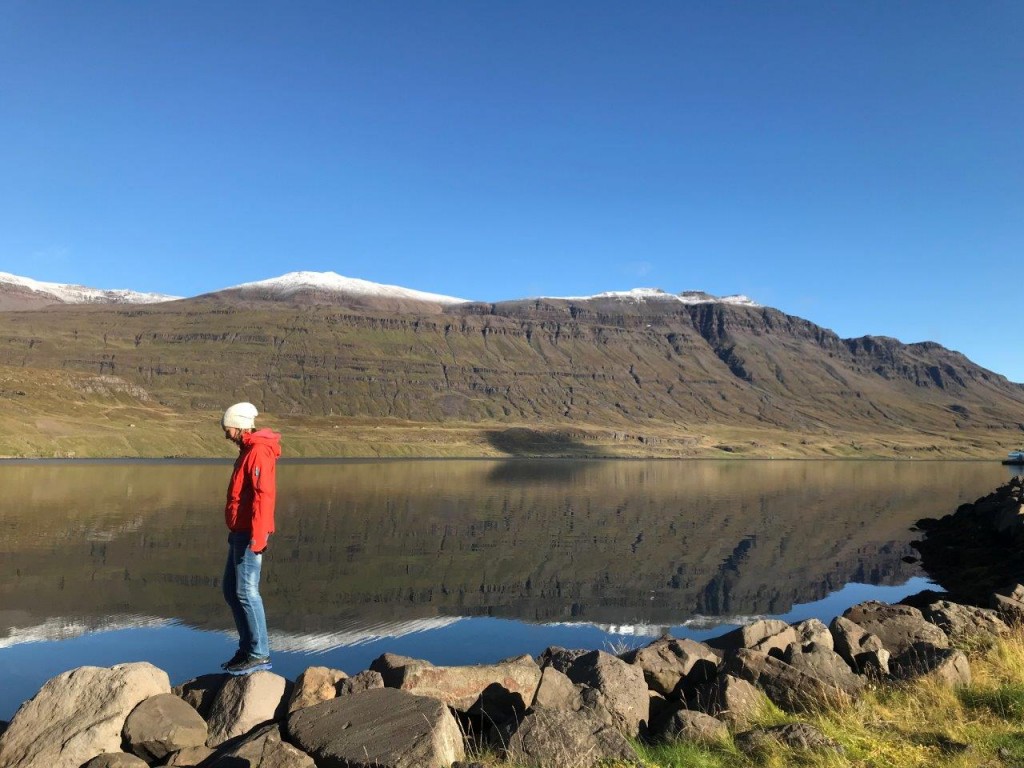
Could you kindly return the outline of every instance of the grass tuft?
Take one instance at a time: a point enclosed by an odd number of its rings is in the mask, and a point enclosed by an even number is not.
[[[1010,683],[990,689],[977,689],[969,688],[961,691],[961,700],[966,708],[972,710],[983,710],[1004,719],[1011,719],[1024,720],[1024,684],[1016,683]]]
[[[641,745],[636,749],[645,765],[663,768],[730,768],[741,765],[743,759],[737,749],[724,746],[708,746],[692,743],[681,742],[672,744],[652,745]]]

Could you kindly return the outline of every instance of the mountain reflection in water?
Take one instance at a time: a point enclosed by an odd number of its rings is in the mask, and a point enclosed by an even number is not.
[[[816,601],[850,583],[899,584],[920,573],[900,559],[911,552],[909,527],[920,517],[943,515],[989,491],[1006,478],[998,463],[944,462],[441,460],[284,463],[279,468],[278,525],[264,569],[263,593],[272,630],[292,638],[372,634],[374,627],[448,621],[463,616],[493,616],[533,623],[588,622],[607,625],[677,626],[697,617],[785,614],[793,604]],[[0,541],[0,640],[54,622],[97,627],[126,615],[211,629],[231,628],[219,588],[226,538],[221,511],[229,464],[129,462],[125,463],[0,464],[5,536]]]

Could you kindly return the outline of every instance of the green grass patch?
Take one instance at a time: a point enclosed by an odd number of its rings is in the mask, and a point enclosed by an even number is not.
[[[960,692],[960,698],[966,708],[972,710],[983,710],[1002,718],[1018,720],[1024,722],[1024,683],[1009,683],[990,689],[983,689],[967,688]]]
[[[643,762],[649,766],[657,766],[661,768],[733,768],[747,764],[746,758],[731,745],[714,746],[680,742],[671,744],[651,745],[640,745],[637,750]]]

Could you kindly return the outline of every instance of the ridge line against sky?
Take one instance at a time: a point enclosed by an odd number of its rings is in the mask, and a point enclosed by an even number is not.
[[[334,271],[354,278],[487,302],[513,297],[591,295],[643,286],[745,296],[848,336],[887,335],[909,343],[932,339],[1015,381],[1024,381],[1024,361],[1003,335],[1017,324],[1016,262],[1024,237],[1023,3],[797,2],[778,4],[671,2],[472,3],[218,2],[133,3],[14,0],[0,5],[0,154],[7,182],[0,186],[0,270],[45,281],[189,296],[299,270]]]
[[[340,275],[334,272],[297,271],[273,278],[224,287],[213,292],[268,288],[286,294],[309,288],[359,295],[399,296],[431,302],[436,301],[453,304],[466,303],[481,303],[474,299],[422,292],[410,287],[386,285]],[[66,303],[86,303],[106,297],[129,303],[152,303],[192,298],[158,293],[142,293],[123,288],[113,289],[39,281],[23,276],[0,272],[0,286],[6,284],[48,294]],[[641,301],[649,299],[673,300],[682,303],[706,303],[715,301],[752,307],[760,306],[748,297],[741,295],[715,297],[700,291],[690,291],[673,294],[650,288],[638,288],[627,291],[611,291],[588,296],[509,297],[501,301],[517,301],[543,298],[571,301],[611,298]]]

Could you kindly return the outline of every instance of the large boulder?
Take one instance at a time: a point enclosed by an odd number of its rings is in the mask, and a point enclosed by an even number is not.
[[[121,664],[110,668],[82,667],[66,672],[47,681],[36,695],[21,706],[0,739],[0,768],[77,768],[100,753],[120,753],[123,726],[129,714],[138,704],[151,696],[170,692],[170,683],[166,673],[149,663]]]
[[[961,687],[969,685],[972,679],[970,667],[966,656],[962,651],[948,648],[940,648],[924,643],[918,643],[891,660],[891,671],[894,678],[904,680],[922,677],[929,677],[949,687]]]
[[[583,705],[580,687],[576,686],[564,673],[560,672],[551,665],[543,670],[540,682],[531,705],[535,708],[541,707],[566,710],[567,711],[578,711]]]
[[[992,638],[1004,636],[1009,632],[1009,627],[996,610],[964,605],[945,600],[941,600],[929,604],[921,609],[924,618],[937,626],[951,639],[963,640],[975,637]]]
[[[822,645],[811,643],[808,650],[802,650],[795,644],[789,647],[783,657],[783,661],[799,670],[843,691],[853,698],[857,696],[866,688],[867,681],[865,677],[855,673],[844,659],[838,654]]]
[[[296,678],[288,704],[289,712],[319,703],[337,697],[337,685],[349,677],[344,671],[321,666],[313,666],[306,669]]]
[[[157,762],[184,748],[201,746],[205,744],[208,736],[207,724],[195,709],[172,692],[151,697],[140,703],[129,715],[123,728],[123,739],[129,751],[148,762]]]
[[[825,648],[829,650],[834,650],[834,641],[828,626],[816,618],[812,618],[793,625],[797,643],[802,650],[809,651],[818,648]]]
[[[1024,624],[1024,601],[1017,597],[1011,594],[1004,594],[1000,592],[996,592],[991,595],[990,604],[1003,621],[1009,624]]]
[[[718,657],[707,645],[688,639],[678,639],[670,637],[662,637],[645,647],[623,654],[622,660],[640,667],[649,688],[669,698],[683,698],[687,690],[714,679],[719,661]]]
[[[499,721],[525,711],[533,699],[541,678],[541,670],[531,656],[524,656],[496,664],[449,667],[418,664],[410,664],[399,668],[390,675],[391,682],[388,686],[422,696],[434,698],[463,713],[483,715],[487,721]]]
[[[204,764],[204,768],[238,768],[242,766],[249,768],[316,768],[316,764],[310,756],[283,740],[280,725],[273,723],[258,728],[244,739],[217,753],[215,757]]]
[[[212,705],[218,693],[226,681],[230,680],[231,676],[225,673],[203,675],[189,680],[173,688],[172,692],[194,708],[204,719],[208,719]]]
[[[549,646],[537,657],[537,663],[542,669],[552,667],[558,671],[564,673],[568,670],[576,659],[591,652],[591,651],[583,649],[568,649],[558,646]]]
[[[377,689],[385,687],[381,673],[371,670],[366,670],[351,677],[346,678],[338,682],[336,688],[337,696],[341,696],[350,695],[373,689]]]
[[[849,697],[843,690],[802,671],[767,653],[745,649],[740,649],[725,662],[726,672],[749,682],[764,691],[770,700],[785,711],[792,712],[814,711],[831,706],[841,705],[849,701]]]
[[[615,728],[606,724],[585,709],[578,712],[544,708],[528,711],[522,719],[509,723],[501,731],[500,742],[505,758],[514,765],[538,765],[547,768],[586,768],[608,762],[634,764],[640,764],[639,757],[627,739]]]
[[[652,718],[652,725],[647,739],[652,742],[676,742],[680,741],[709,744],[721,743],[728,738],[728,727],[724,722],[705,713],[676,706],[657,718]]]
[[[290,741],[312,757],[319,768],[417,768],[421,766],[446,766],[466,756],[460,727],[447,707],[436,699],[415,695],[391,688],[384,688],[338,698],[296,711],[288,715],[287,726]]]
[[[572,682],[600,693],[598,698],[589,698],[584,691],[585,707],[590,702],[596,703],[610,714],[616,727],[626,736],[635,737],[639,735],[642,723],[646,724],[649,714],[649,693],[642,669],[602,651],[592,651],[575,659],[566,673]]]
[[[796,631],[786,622],[775,619],[763,619],[738,628],[719,637],[707,641],[707,646],[724,651],[747,649],[780,655],[789,644],[797,641]]]
[[[245,734],[257,726],[276,719],[283,715],[286,709],[289,682],[284,678],[269,671],[258,671],[253,673],[230,678],[219,691],[211,707],[207,746],[216,747],[230,739]]]
[[[920,610],[909,605],[891,605],[876,601],[868,601],[851,607],[844,612],[843,617],[851,621],[879,638],[886,649],[894,656],[899,655],[917,643],[923,642],[938,647],[949,647],[949,642],[945,633],[933,624],[925,620]]]
[[[370,663],[369,670],[378,672],[382,677],[385,687],[395,688],[399,686],[407,668],[425,666],[434,666],[428,661],[390,653],[384,653]]]
[[[833,619],[829,626],[830,632],[833,638],[835,651],[858,673],[882,676],[888,675],[891,654],[884,646],[880,639],[852,621],[840,616]]]
[[[698,688],[689,701],[691,708],[722,720],[738,730],[745,728],[762,714],[768,704],[765,694],[760,691],[747,681],[729,674],[721,674],[714,680]]]

